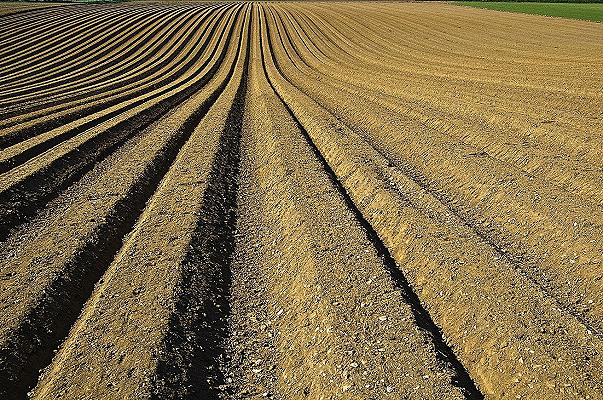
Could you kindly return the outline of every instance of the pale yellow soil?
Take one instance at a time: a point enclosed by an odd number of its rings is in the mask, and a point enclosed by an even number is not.
[[[459,399],[597,399],[603,397],[603,30],[602,24],[490,12],[438,3],[321,2],[221,3],[154,1],[95,5],[72,4],[9,14],[33,6],[0,2],[0,398],[78,399],[211,398],[236,399]]]
[[[148,397],[156,389],[152,387],[152,378],[157,368],[157,358],[167,331],[171,312],[175,307],[182,266],[185,262],[207,186],[208,176],[228,108],[236,90],[243,66],[240,62],[234,79],[194,132],[180,153],[116,258],[103,277],[103,284],[97,287],[79,319],[36,390],[34,398],[53,399],[61,395],[76,398],[135,398]],[[202,104],[207,95],[203,92],[183,107],[182,116],[174,116],[172,123],[176,126]],[[119,338],[100,347],[83,339],[96,332],[105,332],[107,338]],[[223,73],[230,63],[234,62],[238,42],[233,42]],[[88,366],[89,375],[81,376],[82,365]],[[106,385],[105,382],[128,382],[128,385]],[[151,318],[147,311],[151,308],[155,310]],[[126,273],[130,278],[126,280],[120,278]],[[173,225],[173,219],[178,219],[178,225]],[[224,79],[224,73],[215,80]],[[139,331],[143,325],[145,334]]]
[[[231,357],[232,390],[238,399],[269,393],[277,398],[392,398],[463,398],[461,392],[450,384],[451,373],[437,361],[428,337],[416,328],[411,310],[395,287],[366,236],[323,170],[289,114],[269,85],[262,67],[258,25],[256,26],[245,114],[243,183],[240,192],[240,223],[231,294],[233,306]],[[257,315],[249,305],[266,310],[264,315]],[[263,336],[267,342],[264,346],[253,346]]]
[[[57,3],[45,2],[41,3],[29,2],[12,2],[0,2],[0,16],[6,15],[13,14],[26,11],[49,7],[56,6],[64,5],[64,3]]]

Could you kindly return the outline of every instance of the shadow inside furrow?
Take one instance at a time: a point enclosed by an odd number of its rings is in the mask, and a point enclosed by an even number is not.
[[[128,140],[150,126],[168,113],[172,109],[202,88],[214,75],[225,57],[229,42],[236,24],[232,24],[228,33],[222,32],[224,36],[219,40],[227,40],[226,45],[212,68],[201,80],[184,88],[179,92],[126,120],[112,128],[101,133],[82,145],[5,191],[0,193],[0,242],[6,239],[11,231],[20,225],[30,220],[38,211],[42,207],[56,197],[64,190],[80,179],[98,163],[114,152]],[[208,59],[215,59],[217,47]],[[95,121],[94,125],[109,119],[109,115],[102,121]],[[44,146],[50,146],[44,141]],[[48,150],[44,148],[39,151]]]
[[[391,165],[395,165],[397,169],[424,191],[430,195],[446,208],[448,212],[459,220],[461,224],[476,235],[480,240],[491,248],[501,260],[505,261],[514,268],[516,272],[544,294],[548,298],[555,303],[558,309],[563,311],[575,319],[594,335],[603,338],[603,332],[598,321],[593,320],[577,309],[577,305],[561,300],[545,279],[540,280],[529,269],[537,267],[537,256],[531,254],[525,249],[513,250],[513,243],[500,238],[502,234],[493,229],[489,230],[485,229],[479,224],[477,216],[464,209],[454,205],[452,200],[448,198],[431,183],[427,177],[405,161],[394,160],[368,138],[362,136],[365,141],[385,160]]]
[[[79,48],[78,51],[71,51],[69,58],[60,58],[56,54],[52,54],[39,61],[35,59],[35,55],[28,57],[29,65],[25,64],[20,67],[16,75],[14,70],[9,77],[5,78],[1,81],[4,89],[0,94],[0,102],[3,106],[7,103],[20,103],[14,99],[18,96],[29,95],[32,93],[32,84],[38,83],[42,83],[44,87],[51,87],[54,85],[47,80],[57,76],[68,76],[75,66],[65,67],[62,74],[51,71],[55,67],[67,64],[81,55],[86,49]],[[150,26],[154,21],[149,19],[150,12],[146,14],[128,16],[126,25],[124,20],[117,21],[111,20],[111,24],[107,24],[104,33],[111,29],[117,29],[110,34],[114,37],[119,37],[125,43],[137,33]],[[97,43],[91,46],[95,51],[92,58],[86,64],[90,66],[93,61],[107,54],[120,44],[103,47],[99,47]],[[77,45],[82,43],[74,43],[59,53],[64,56]],[[137,30],[133,30],[125,34],[129,27],[137,25],[141,26]],[[46,71],[46,75],[39,76],[42,71]],[[4,92],[10,85],[10,93]],[[24,82],[22,81],[27,81],[24,87],[20,85]],[[37,86],[33,91],[37,91],[41,88]],[[27,80],[32,77],[36,79]],[[31,68],[38,67],[39,69]]]
[[[160,97],[171,90],[170,83],[192,69],[198,61],[198,57],[191,57],[195,53],[199,55],[203,53],[211,41],[211,37],[215,34],[219,24],[215,23],[212,27],[209,23],[196,41],[184,55],[184,59],[188,59],[187,63],[181,63],[178,69],[152,83],[152,85],[115,98],[109,101],[101,101],[87,104],[85,108],[50,120],[44,120],[36,124],[10,134],[0,137],[0,150],[64,125],[84,116],[90,116],[95,113],[139,97],[151,91],[161,89],[151,99]],[[40,153],[50,148],[118,115],[141,105],[150,100],[147,98],[134,101],[126,106],[92,119],[76,127],[65,131],[0,163],[0,173],[8,171],[12,168],[25,162]],[[167,65],[172,59],[165,59],[159,64],[152,68],[145,71],[146,74],[151,75]],[[174,58],[185,50],[187,45],[186,40],[176,48],[169,51]],[[120,86],[135,82],[141,76],[129,78],[119,83]],[[103,93],[103,91],[116,89],[118,85],[113,85],[108,88],[98,89],[91,93],[95,94]],[[198,69],[202,69],[215,57],[215,51]],[[50,100],[50,106],[60,104],[66,99]],[[181,85],[184,86],[195,77],[190,75]],[[206,18],[196,22],[200,27]],[[206,38],[205,33],[211,28],[210,34]],[[147,57],[153,57],[155,53],[149,53]],[[77,95],[76,97],[84,97],[87,95]],[[214,14],[212,21],[216,19]]]
[[[463,364],[459,361],[451,347],[446,343],[441,330],[435,323],[428,312],[423,306],[419,298],[397,264],[395,260],[377,233],[361,212],[325,158],[288,104],[284,100],[274,86],[267,72],[264,60],[264,51],[269,52],[275,66],[283,79],[287,79],[280,69],[278,62],[274,57],[272,44],[269,39],[268,47],[264,48],[265,44],[261,43],[262,55],[262,63],[265,74],[272,88],[288,112],[321,164],[324,170],[352,213],[363,228],[369,240],[373,245],[383,262],[395,285],[411,308],[416,324],[429,335],[436,351],[436,357],[451,369],[454,373],[451,383],[460,388],[467,399],[484,399],[483,395],[479,390]],[[267,18],[265,26],[268,31],[268,39],[270,36]],[[259,40],[262,42],[262,35]]]
[[[365,231],[368,238],[375,248],[379,256],[382,260],[395,285],[411,308],[415,320],[418,326],[429,335],[436,351],[436,356],[454,371],[452,383],[461,389],[467,399],[483,399],[484,397],[479,390],[463,365],[458,359],[443,337],[441,330],[435,323],[428,312],[421,303],[417,295],[397,264],[395,260],[372,226],[364,217],[336,175],[318,149],[307,132],[285,102],[281,99],[283,103],[324,168],[326,172],[349,208]]]
[[[484,397],[479,390],[463,365],[458,359],[443,337],[441,329],[437,326],[426,309],[422,305],[417,295],[397,264],[395,260],[372,226],[364,217],[330,166],[299,121],[285,102],[281,99],[283,103],[324,168],[326,172],[349,208],[365,231],[368,238],[375,248],[379,256],[382,260],[395,285],[411,308],[415,320],[418,326],[429,335],[436,351],[436,356],[454,371],[452,383],[461,389],[467,399],[483,399]]]
[[[0,150],[66,124],[76,119],[111,107],[161,87],[176,79],[188,70],[196,60],[192,59],[189,63],[184,63],[176,70],[156,81],[150,86],[143,89],[138,88],[132,92],[107,101],[106,99],[87,104],[85,108],[74,111],[50,120],[46,119],[28,127],[0,137]],[[121,80],[117,83],[108,87],[102,87],[92,90],[87,90],[83,93],[67,93],[68,97],[62,97],[58,99],[48,99],[37,105],[27,104],[27,109],[21,108],[7,112],[0,111],[0,115],[5,119],[22,115],[26,112],[31,113],[58,105],[99,95],[120,87],[124,87],[140,81],[144,77],[150,76],[163,68],[185,49],[188,43],[184,40],[178,48],[170,50],[170,57],[150,68],[145,69],[143,75],[139,73],[129,76],[121,76]],[[211,21],[216,19],[219,15],[209,12],[200,18],[196,25],[202,25],[208,18],[212,18],[191,49],[185,56],[186,59],[193,51],[200,53],[207,47],[209,40],[201,43],[208,29],[212,29],[211,34],[206,37],[211,38],[214,34],[218,24],[211,26]],[[170,35],[165,34],[156,40],[161,40],[161,45],[157,46],[153,52],[148,52],[143,59],[127,68],[133,70],[143,64],[145,60],[160,56],[160,50],[177,36],[174,32]],[[128,52],[124,52],[111,61],[116,63],[128,56],[129,53],[134,53],[135,49]],[[125,72],[120,69],[103,78],[107,80],[119,76]],[[91,69],[87,74],[94,73]],[[134,108],[131,105],[128,109]],[[74,88],[69,88],[70,92]]]
[[[171,317],[168,334],[164,340],[162,353],[159,359],[154,385],[154,399],[209,399],[218,398],[224,379],[220,366],[225,355],[224,342],[228,335],[228,317],[230,313],[230,290],[232,278],[231,267],[234,250],[237,213],[238,180],[240,167],[240,146],[248,72],[249,46],[247,46],[243,74],[221,136],[217,153],[213,161],[198,223],[182,267],[182,279],[177,292],[178,299],[175,312]]]
[[[523,248],[514,248],[513,243],[504,238],[503,234],[493,229],[487,230],[478,224],[479,214],[475,214],[457,205],[440,190],[420,171],[405,160],[395,159],[386,152],[387,146],[381,145],[365,132],[357,132],[364,142],[391,166],[395,166],[395,168],[446,208],[450,214],[455,216],[458,220],[496,253],[499,258],[507,262],[525,279],[555,303],[558,308],[574,318],[594,335],[603,338],[603,332],[599,321],[594,320],[578,309],[577,305],[563,301],[545,279],[538,279],[537,256],[529,253],[529,249]],[[306,67],[318,72],[315,68],[308,64],[298,50],[288,31],[284,28],[284,34],[300,59]],[[278,14],[271,12],[274,18],[282,19]],[[283,38],[279,30],[279,38]]]
[[[105,8],[105,10],[92,14],[87,18],[80,19],[77,24],[70,25],[65,24],[57,28],[51,29],[45,27],[40,29],[48,29],[49,34],[46,39],[36,40],[20,40],[17,47],[11,50],[12,57],[5,56],[0,58],[0,73],[4,76],[14,71],[14,66],[19,65],[19,69],[28,67],[37,63],[44,63],[50,59],[58,53],[65,53],[79,45],[87,39],[99,33],[102,29],[97,29],[99,26],[112,20],[120,20],[125,17],[116,12],[115,9]],[[40,56],[36,58],[32,57],[31,49],[35,49],[35,54]]]
[[[217,90],[190,116],[180,128],[174,140],[169,141],[156,158],[149,163],[141,177],[133,185],[124,199],[118,203],[102,224],[97,227],[93,237],[70,263],[60,276],[57,276],[38,304],[27,317],[6,347],[0,349],[0,399],[23,399],[37,381],[41,369],[50,364],[54,355],[54,351],[64,339],[80,314],[82,306],[92,293],[95,284],[110,265],[121,246],[123,239],[131,230],[164,176],[170,168],[180,149],[190,137],[195,128],[224,89],[234,71],[234,63],[227,77]],[[233,33],[231,29],[228,42]]]
[[[176,8],[164,13],[165,9],[150,11],[152,18],[148,15],[144,15],[138,18],[134,17],[127,25],[130,27],[137,25],[136,27],[128,32],[127,36],[121,35],[118,41],[113,41],[110,46],[97,47],[98,51],[93,56],[87,64],[91,67],[86,72],[88,75],[108,68],[100,65],[91,64],[102,59],[107,55],[111,54],[110,61],[113,63],[124,60],[135,52],[140,46],[135,45],[120,52],[116,55],[111,53],[118,49],[123,43],[132,43],[136,36],[142,33],[155,33],[162,27],[156,23],[160,22],[166,26],[185,14],[191,9],[181,8]],[[40,70],[35,68],[31,69],[22,75],[9,78],[1,82],[5,85],[12,85],[10,89],[26,95],[32,93],[27,88],[21,85],[22,80],[27,80],[26,86],[30,86],[36,83],[36,91],[45,88],[52,88],[55,84],[47,80],[54,78],[61,78],[75,71],[82,72],[80,62],[72,63],[72,61],[79,61],[77,58],[72,57],[60,61],[64,61],[62,70],[56,70],[57,65],[61,66],[58,60],[51,60],[50,68],[52,69],[47,76],[40,76]],[[10,102],[11,96],[1,95],[1,99],[7,98]],[[112,33],[111,37],[118,37],[119,33]],[[12,96],[16,96],[16,92],[12,92]],[[1,103],[5,103],[3,99]],[[68,63],[68,66],[63,66]]]
[[[55,6],[49,6],[47,7],[38,7],[30,9],[16,10],[6,14],[0,16],[0,26],[6,19],[7,21],[9,16],[10,17],[15,16],[21,14],[26,14],[35,15],[37,11],[38,12],[44,11],[45,12],[51,9],[57,7]],[[62,5],[61,7],[66,7]]]

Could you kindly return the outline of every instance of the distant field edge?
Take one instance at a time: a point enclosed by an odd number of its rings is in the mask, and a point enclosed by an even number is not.
[[[592,2],[588,3],[582,2],[525,2],[509,1],[505,2],[491,1],[453,1],[452,4],[492,10],[539,15],[591,21],[598,22],[603,22],[603,3],[599,2]]]

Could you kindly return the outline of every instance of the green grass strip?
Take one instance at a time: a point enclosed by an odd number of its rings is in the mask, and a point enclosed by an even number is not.
[[[550,16],[593,21],[599,22],[603,21],[603,3],[555,3],[533,2],[505,2],[483,1],[455,1],[454,4],[479,8],[511,12]]]

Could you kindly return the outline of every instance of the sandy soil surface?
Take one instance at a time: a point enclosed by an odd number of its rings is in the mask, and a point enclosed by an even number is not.
[[[141,2],[91,5],[76,4],[25,10],[5,2],[0,9],[0,398],[14,399],[136,399],[149,398],[284,399],[489,399],[528,398],[598,399],[603,395],[603,27],[599,24],[479,10],[438,3],[247,3]]]

